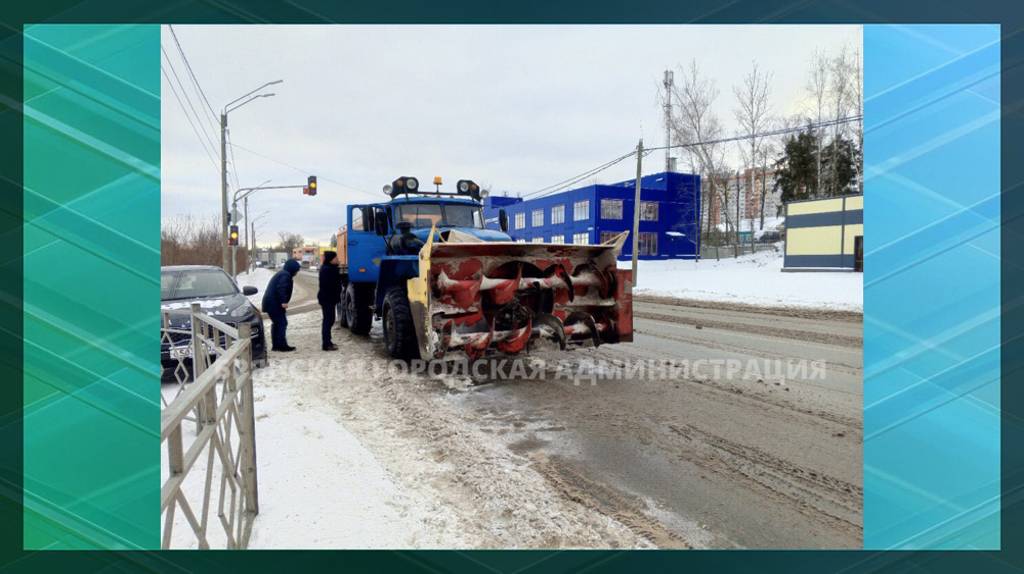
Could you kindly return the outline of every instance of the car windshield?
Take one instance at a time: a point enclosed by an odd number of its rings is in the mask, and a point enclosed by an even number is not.
[[[410,203],[397,207],[398,220],[410,222],[414,228],[429,228],[433,225],[440,227],[458,227],[483,228],[483,222],[479,206],[467,204]]]
[[[232,295],[238,292],[233,281],[222,271],[218,269],[210,269],[208,270],[166,271],[161,273],[161,300],[184,299],[197,299]]]

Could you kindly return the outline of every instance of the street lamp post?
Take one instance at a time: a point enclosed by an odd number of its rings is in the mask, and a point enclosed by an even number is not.
[[[268,82],[225,105],[220,116],[221,154],[221,198],[222,214],[221,218],[222,230],[222,267],[226,272],[229,266],[228,237],[229,228],[227,205],[227,184],[226,137],[229,113],[258,98],[275,96],[275,93],[258,94],[256,93],[271,85],[282,83],[283,79],[274,81]]]

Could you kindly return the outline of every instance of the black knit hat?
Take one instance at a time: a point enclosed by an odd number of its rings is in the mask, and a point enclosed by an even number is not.
[[[337,252],[328,250],[323,252],[323,263],[329,263],[337,256]]]

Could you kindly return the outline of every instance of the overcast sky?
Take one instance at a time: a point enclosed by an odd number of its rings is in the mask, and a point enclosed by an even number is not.
[[[270,211],[257,225],[259,244],[276,242],[280,231],[291,231],[325,244],[342,222],[344,205],[385,199],[380,187],[401,175],[416,175],[424,184],[440,174],[451,187],[457,179],[470,178],[495,191],[525,194],[587,170],[632,150],[641,134],[649,145],[663,145],[664,132],[658,95],[664,70],[696,60],[702,71],[715,81],[720,94],[715,108],[730,133],[735,131],[733,86],[739,84],[754,60],[773,75],[771,104],[776,115],[791,115],[806,107],[805,85],[809,63],[815,50],[835,54],[843,45],[861,50],[860,26],[174,26],[193,71],[215,110],[268,80],[285,80],[270,89],[277,95],[255,101],[229,114],[229,125],[238,182],[242,186],[303,184],[307,173],[318,175],[320,194],[312,199],[296,191],[261,191],[250,200],[250,217]],[[164,77],[162,88],[162,216],[215,217],[220,211],[219,142],[213,119],[194,91],[187,92],[213,145],[205,151]],[[173,71],[189,89],[188,73],[166,26],[162,43],[174,71],[161,62],[176,89]],[[636,163],[623,162],[596,177],[602,183],[631,179]],[[661,171],[665,158],[660,152],[646,159],[644,173]]]

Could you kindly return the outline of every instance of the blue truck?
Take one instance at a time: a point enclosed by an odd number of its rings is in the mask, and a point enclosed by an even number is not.
[[[422,190],[416,177],[400,177],[384,187],[388,201],[347,206],[345,223],[337,238],[343,285],[338,314],[340,324],[356,335],[368,335],[375,319],[382,321],[384,343],[391,357],[403,359],[442,359],[463,355],[472,361],[494,353],[512,355],[542,346],[568,347],[632,341],[632,272],[617,269],[616,260],[628,233],[624,233],[600,245],[517,243],[508,234],[508,215],[499,211],[499,230],[485,228],[482,202],[487,193],[471,180],[459,180],[453,192],[442,191],[442,178],[434,178],[435,190]]]

